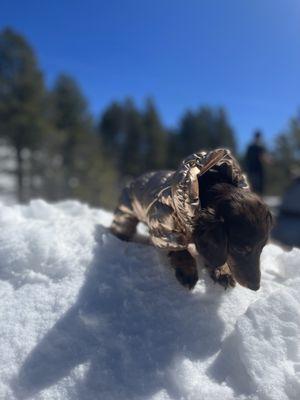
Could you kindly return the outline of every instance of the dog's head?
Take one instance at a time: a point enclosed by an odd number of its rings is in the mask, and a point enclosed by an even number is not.
[[[271,213],[261,199],[255,194],[248,190],[242,189],[229,184],[217,184],[210,189],[208,205],[202,212],[194,232],[194,241],[197,249],[208,265],[213,268],[222,266],[226,261],[233,276],[241,285],[253,290],[258,290],[260,285],[260,256],[263,248],[267,242],[272,221]]]

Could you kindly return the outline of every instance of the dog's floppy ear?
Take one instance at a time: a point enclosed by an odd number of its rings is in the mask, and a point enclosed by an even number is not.
[[[207,208],[201,212],[198,222],[193,234],[194,242],[198,251],[210,268],[214,268],[222,266],[227,261],[227,250],[228,246],[227,241],[227,237],[223,220],[216,217],[214,209]]]

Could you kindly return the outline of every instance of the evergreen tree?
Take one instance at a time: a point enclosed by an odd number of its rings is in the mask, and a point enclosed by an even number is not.
[[[143,116],[144,132],[145,138],[144,136],[145,168],[148,170],[155,170],[163,168],[166,166],[167,148],[167,135],[165,130],[162,125],[153,100],[148,99],[146,103],[146,107]]]
[[[167,155],[166,159],[165,168],[170,169],[177,169],[177,168],[185,153],[182,148],[181,139],[179,134],[177,130],[173,129],[169,129],[167,132]]]
[[[187,155],[194,152],[198,150],[199,135],[199,131],[197,125],[197,120],[196,116],[191,110],[187,110],[181,119],[179,126],[179,132],[177,137],[178,145],[177,147],[179,151],[179,157],[182,159]]]
[[[178,140],[180,145],[181,153],[181,157],[200,150],[208,150],[219,147],[227,147],[235,151],[235,141],[234,132],[229,123],[225,112],[222,108],[215,110],[208,107],[203,107],[194,112],[189,110],[184,115],[180,123]]]
[[[118,198],[118,187],[117,182],[118,178],[115,169],[112,164],[110,159],[105,156],[101,150],[100,140],[96,135],[87,133],[85,140],[81,142],[80,146],[76,147],[74,154],[75,159],[78,160],[71,181],[71,187],[69,192],[69,196],[88,202],[89,204],[97,207],[101,206],[110,209],[114,208],[115,205]]]
[[[110,156],[114,158],[118,155],[121,150],[124,139],[125,133],[125,120],[124,109],[123,105],[117,102],[113,102],[103,113],[98,126],[98,133],[101,138],[106,151]]]
[[[98,133],[104,146],[106,153],[113,161],[119,173],[120,178],[134,176],[146,170],[146,161],[145,156],[146,152],[145,131],[142,113],[136,107],[132,99],[128,98],[122,103],[115,102],[106,109],[102,115],[98,127]]]
[[[24,152],[27,148],[30,151],[37,149],[42,139],[42,134],[46,129],[46,120],[44,114],[44,107],[45,93],[43,79],[42,75],[38,67],[34,52],[30,46],[23,37],[7,27],[0,34],[0,131],[2,136],[7,138],[10,144],[14,147],[16,155],[17,169],[16,171],[18,198],[20,202],[25,201],[25,191],[24,183],[25,179],[24,162]]]
[[[56,199],[68,197],[74,197],[96,206],[100,204],[105,207],[112,208],[117,198],[117,175],[109,157],[104,153],[100,138],[96,136],[93,125],[93,121],[88,109],[88,106],[80,89],[74,79],[66,75],[59,75],[50,94],[51,111],[49,116],[52,122],[53,132],[47,143],[49,164],[51,168],[46,168],[48,181],[46,185],[46,190],[50,187],[55,188],[54,194],[48,191],[47,196]]]
[[[54,143],[58,144],[61,161],[61,171],[63,172],[62,185],[60,189],[60,196],[72,196],[74,188],[78,185],[77,172],[80,167],[85,161],[80,151],[81,146],[83,146],[87,140],[88,135],[91,135],[93,130],[92,119],[88,109],[87,104],[75,80],[67,75],[62,74],[58,77],[50,94],[51,110],[50,116],[53,127],[56,131],[57,139]]]
[[[131,99],[126,99],[124,106],[124,140],[123,138],[120,159],[121,161],[120,170],[123,176],[136,176],[145,171],[146,170],[145,153],[145,134],[142,115],[136,107],[134,103]]]
[[[287,130],[279,135],[278,136],[275,142],[275,148],[273,154],[273,160],[271,165],[267,167],[268,178],[267,187],[267,192],[274,194],[281,194],[288,185],[293,177],[300,175],[300,116],[291,119],[289,124]]]
[[[230,149],[234,154],[236,151],[236,141],[234,131],[230,124],[229,125],[228,118],[226,112],[223,108],[219,108],[216,112],[216,126],[215,130],[216,134],[215,142],[213,147],[224,147]]]

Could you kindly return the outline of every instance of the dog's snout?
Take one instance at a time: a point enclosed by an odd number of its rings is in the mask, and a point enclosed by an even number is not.
[[[249,289],[256,291],[260,289],[260,284],[258,283],[248,283],[247,286]]]

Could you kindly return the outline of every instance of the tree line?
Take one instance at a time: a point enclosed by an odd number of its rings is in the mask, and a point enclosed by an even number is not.
[[[153,99],[147,99],[143,107],[137,107],[133,99],[129,98],[111,103],[96,119],[91,113],[86,100],[80,88],[74,79],[66,74],[59,75],[51,87],[46,87],[43,76],[33,50],[24,37],[11,29],[6,27],[0,34],[0,136],[13,150],[15,161],[15,168],[12,172],[16,182],[16,194],[19,201],[24,202],[33,197],[42,197],[51,201],[55,201],[66,198],[76,198],[94,205],[112,207],[115,203],[121,186],[131,178],[149,170],[176,168],[180,160],[189,154],[201,149],[210,149],[218,147],[228,147],[236,154],[237,145],[236,136],[224,108],[215,108],[203,106],[195,110],[186,110],[175,129],[167,129],[162,122]],[[269,193],[280,193],[296,165],[299,165],[300,135],[300,120],[294,117],[288,131],[278,136],[273,156],[273,164],[269,171],[270,177]],[[0,169],[6,168],[4,162]]]

